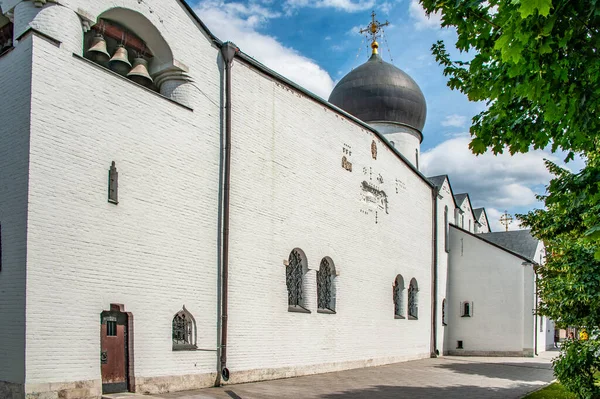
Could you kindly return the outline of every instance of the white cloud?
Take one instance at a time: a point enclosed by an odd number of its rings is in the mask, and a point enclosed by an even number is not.
[[[348,12],[354,12],[361,11],[373,8],[375,4],[375,0],[360,0],[356,1],[348,0],[286,0],[283,7],[288,10],[292,10],[295,8],[307,7],[318,8],[332,8]]]
[[[525,154],[516,154],[512,156],[507,153],[496,156],[489,152],[479,156],[472,154],[468,147],[470,138],[464,135],[450,139],[427,151],[422,154],[422,163],[425,174],[429,176],[448,174],[455,194],[468,192],[475,208],[483,206],[487,209],[509,209],[515,207],[530,207],[534,205],[540,205],[535,197],[535,193],[548,183],[551,177],[544,164],[544,158],[556,161],[560,161],[556,155],[540,150],[531,151]]]
[[[389,14],[389,13],[394,6],[394,4],[386,1],[387,2],[385,2],[378,6],[378,9],[385,14]]]
[[[440,122],[442,126],[451,127],[464,127],[467,121],[467,117],[460,115],[456,114],[452,114],[447,116],[444,121]]]
[[[328,73],[312,60],[302,55],[292,48],[286,47],[275,38],[258,32],[257,28],[271,18],[277,18],[280,14],[255,3],[247,5],[240,3],[228,3],[218,0],[206,0],[200,2],[195,9],[198,14],[216,36],[225,41],[229,40],[235,43],[244,52],[275,71],[303,87],[320,96],[327,99],[334,86],[333,80]]]
[[[428,16],[425,11],[422,7],[418,0],[411,0],[409,7],[409,14],[415,21],[414,27],[418,30],[439,28],[441,24],[441,14],[437,13],[433,13]]]

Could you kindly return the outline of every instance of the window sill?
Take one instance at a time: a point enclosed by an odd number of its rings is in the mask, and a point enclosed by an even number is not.
[[[471,317],[471,316],[467,314],[468,315],[463,315],[460,317]]]
[[[320,309],[320,307],[317,311],[317,313],[328,314],[335,314],[337,313],[333,310],[329,309]]]
[[[409,315],[408,318],[408,320],[418,320],[418,317]]]
[[[443,327],[447,326],[447,323],[442,323],[442,326],[445,326]]]
[[[288,306],[288,312],[301,313],[311,313],[311,311],[300,306]]]
[[[119,79],[129,83],[145,91],[161,98],[183,108],[193,112],[194,110],[189,107],[160,94],[159,92],[149,89],[127,78],[122,76],[115,72],[105,67],[85,58],[78,54],[73,53],[73,57],[101,70],[114,76]]]
[[[397,319],[407,319],[403,316],[399,315],[394,315],[394,318]]]
[[[172,350],[175,351],[194,351],[198,349],[197,346],[198,345],[186,344],[176,344],[178,345],[173,345]]]

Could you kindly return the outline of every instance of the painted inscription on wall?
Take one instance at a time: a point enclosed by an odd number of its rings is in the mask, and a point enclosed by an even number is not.
[[[343,153],[342,158],[341,167],[350,172],[352,172],[352,163],[350,160],[350,158],[352,154],[351,148],[348,144],[344,144],[342,150]]]
[[[385,212],[385,214],[389,214],[388,207],[388,199],[387,194],[376,186],[364,180],[361,185],[362,193],[364,200],[367,204],[371,204],[379,211]]]
[[[373,218],[376,224],[380,224],[385,216],[390,214],[390,200],[389,195],[394,193],[402,195],[406,193],[407,189],[407,185],[402,179],[385,176],[385,172],[376,167],[376,162],[378,154],[377,142],[373,140],[370,147],[367,147],[370,153],[365,154],[361,150],[358,158],[353,163],[352,158],[353,153],[352,148],[349,144],[343,143],[342,150],[341,165],[343,169],[352,172],[354,168],[362,172],[361,180],[359,184],[359,200],[361,204],[360,213]],[[372,156],[365,163],[359,162],[368,154]]]

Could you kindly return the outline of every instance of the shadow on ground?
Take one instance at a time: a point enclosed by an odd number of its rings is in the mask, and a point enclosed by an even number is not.
[[[538,388],[530,385],[520,385],[513,388],[503,388],[503,389],[474,386],[434,387],[378,386],[356,390],[351,390],[321,395],[319,397],[323,399],[381,399],[404,398],[433,398],[456,399],[503,398],[501,399],[518,398]]]
[[[541,370],[547,370],[547,378],[552,379],[553,372],[551,364],[545,363],[486,363],[465,361],[464,363],[453,363],[436,365],[433,367],[449,370],[458,373],[484,376],[490,378],[500,378],[509,380],[530,382],[544,380],[540,375]]]

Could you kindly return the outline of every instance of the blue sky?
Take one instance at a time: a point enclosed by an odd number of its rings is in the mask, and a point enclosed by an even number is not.
[[[452,50],[456,35],[452,30],[439,28],[439,16],[427,17],[416,0],[188,0],[202,20],[218,38],[235,42],[243,51],[274,70],[326,99],[336,83],[347,73],[367,60],[370,55],[369,41],[357,32],[359,28],[367,26],[371,19],[371,11],[375,9],[379,22],[390,21],[390,26],[385,29],[385,40],[379,40],[381,57],[410,74],[420,86],[426,98],[428,109],[427,121],[423,130],[424,140],[421,147],[423,172],[427,175],[449,174],[455,194],[468,191],[475,207],[485,206],[494,231],[499,231],[498,217],[506,209],[511,213],[522,213],[541,205],[535,199],[535,193],[542,193],[550,177],[543,164],[544,157],[560,162],[561,156],[542,151],[536,151],[511,157],[506,154],[494,157],[491,153],[476,157],[468,151],[469,138],[468,134],[471,118],[484,109],[484,104],[469,102],[463,94],[449,89],[446,85],[446,79],[430,52],[431,45],[442,38]],[[519,228],[515,222],[511,228]]]

